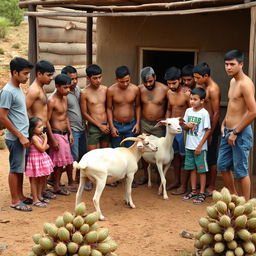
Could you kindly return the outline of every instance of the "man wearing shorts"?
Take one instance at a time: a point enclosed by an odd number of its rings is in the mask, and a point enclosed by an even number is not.
[[[88,151],[99,148],[104,148],[109,147],[110,139],[110,131],[107,119],[106,107],[106,103],[107,87],[101,84],[102,78],[102,69],[97,65],[93,64],[86,68],[87,81],[89,82],[89,85],[84,88],[81,93],[80,99],[80,103],[81,111],[83,116],[88,122]],[[87,182],[84,190],[90,191],[92,188],[92,184]]]
[[[23,193],[23,175],[25,167],[25,157],[26,149],[29,145],[28,135],[29,123],[26,106],[25,97],[20,87],[20,83],[25,84],[29,80],[31,70],[33,66],[30,62],[22,58],[13,58],[10,63],[11,78],[0,93],[0,122],[7,128],[6,133],[6,142],[9,152],[9,157],[10,171],[8,181],[9,179],[9,188],[11,196],[11,208],[21,211],[30,211],[33,209],[24,203],[26,199]]]
[[[156,76],[154,71],[152,67],[146,67],[141,70],[141,76],[142,84],[139,85],[140,92],[141,108],[142,115],[140,123],[141,127],[141,133],[151,134],[158,137],[165,137],[165,127],[161,126],[155,127],[156,124],[165,117],[165,108],[167,101],[166,95],[168,90],[167,86],[157,81],[156,80]],[[144,177],[141,177],[137,184],[141,185],[145,184],[148,180],[147,175],[148,177],[147,170],[147,165],[142,158],[143,163],[144,173]]]
[[[224,55],[225,65],[225,69],[228,75],[232,77],[228,93],[229,102],[228,103],[226,115],[222,123],[221,128],[222,138],[219,150],[217,165],[217,169],[221,171],[225,186],[229,189],[231,194],[237,194],[237,191],[235,187],[234,180],[231,170],[232,166],[234,167],[234,173],[236,178],[238,178],[241,184],[242,194],[247,201],[250,197],[251,187],[251,183],[248,171],[248,158],[250,149],[252,145],[252,131],[250,125],[256,116],[255,89],[252,80],[243,72],[244,54],[238,50],[232,50]]]
[[[168,102],[166,116],[167,118],[172,117],[178,117],[183,118],[186,110],[189,106],[189,95],[181,86],[181,71],[176,67],[170,67],[165,74],[165,79],[170,90],[168,91],[167,96]],[[181,169],[183,160],[185,155],[184,132],[180,134],[176,134],[174,140],[173,145],[174,153],[174,157],[173,161],[175,178],[174,176],[174,182],[167,187],[167,191],[176,188],[178,189],[171,194],[178,195],[185,193],[187,189],[187,185],[189,177],[188,172],[183,172],[183,176],[181,181]]]

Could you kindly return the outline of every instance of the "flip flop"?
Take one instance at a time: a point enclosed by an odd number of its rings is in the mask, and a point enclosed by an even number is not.
[[[31,205],[33,203],[33,199],[31,198],[27,198],[23,200],[23,203],[27,205]]]
[[[143,185],[148,183],[148,179],[144,177],[141,177],[137,183],[139,185]]]
[[[70,192],[77,192],[77,187],[76,187],[72,185],[68,185],[67,188]]]
[[[212,196],[212,192],[205,190],[204,195],[205,193],[206,197],[211,197]]]
[[[32,211],[32,208],[30,207],[26,204],[22,202],[19,203],[13,206],[10,206],[10,208],[11,208],[18,211],[28,212]]]
[[[53,191],[54,194],[58,195],[69,196],[70,194],[70,192],[65,190],[62,188],[56,191]]]
[[[38,202],[36,202],[31,205],[39,208],[46,208],[47,206],[47,204],[40,201]]]
[[[50,200],[45,198],[40,199],[38,200],[43,203],[48,204],[50,203]]]
[[[44,198],[49,199],[53,199],[53,200],[57,198],[56,195],[51,191],[47,190],[43,192],[42,195]]]
[[[54,187],[54,182],[50,180],[47,180],[47,184],[53,187]],[[66,185],[64,184],[60,184],[61,187],[64,187]]]

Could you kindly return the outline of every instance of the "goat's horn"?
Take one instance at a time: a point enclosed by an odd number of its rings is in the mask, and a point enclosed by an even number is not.
[[[123,139],[120,143],[121,146],[125,141],[138,141],[141,139],[134,137],[130,137]]]

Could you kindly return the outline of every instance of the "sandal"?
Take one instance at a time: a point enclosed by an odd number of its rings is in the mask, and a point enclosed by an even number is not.
[[[47,204],[40,201],[34,203],[31,205],[39,208],[46,208],[47,206]]]
[[[188,201],[186,200],[190,200],[197,197],[197,193],[196,190],[192,190],[190,193],[186,194],[183,198],[183,200]]]
[[[50,203],[50,200],[45,198],[42,198],[38,200],[43,203],[48,204]]]
[[[52,192],[48,190],[44,191],[42,194],[43,198],[48,199],[56,199],[57,198],[55,194]]]
[[[14,210],[26,212],[32,211],[32,208],[30,207],[26,204],[22,202],[19,203],[13,206],[10,206],[10,208],[14,209]]]
[[[24,199],[23,202],[24,204],[31,205],[33,203],[33,199],[28,197]]]
[[[148,183],[148,178],[142,177],[141,177],[137,183],[139,185],[143,185]]]
[[[203,193],[199,193],[195,199],[193,200],[193,204],[199,204],[203,203],[206,199],[206,195]]]
[[[58,189],[60,190],[54,191],[52,192],[57,195],[69,196],[71,193],[63,188]]]
[[[89,183],[87,184],[85,184],[84,190],[87,191],[91,191],[93,188],[93,184]]]

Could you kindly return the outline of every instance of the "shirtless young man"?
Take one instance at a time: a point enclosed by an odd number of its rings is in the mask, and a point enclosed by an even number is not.
[[[182,67],[181,72],[182,86],[183,90],[189,94],[190,96],[190,92],[194,89],[196,84],[194,78],[193,74],[193,70],[194,66],[190,64],[189,64]]]
[[[110,139],[110,131],[107,119],[106,107],[106,103],[107,87],[101,84],[102,78],[102,69],[98,65],[92,64],[86,68],[87,81],[89,82],[89,85],[82,90],[80,99],[80,103],[81,111],[83,116],[88,122],[88,151],[98,148],[104,148],[109,147]],[[87,183],[85,186],[85,190],[90,191],[93,185],[87,181]]]
[[[6,127],[5,140],[9,153],[9,160],[10,170],[8,178],[9,187],[11,199],[11,203],[10,207],[15,210],[27,212],[33,209],[26,204],[27,200],[23,193],[23,174],[25,170],[25,160],[26,148],[30,145],[28,138],[29,121],[26,108],[25,97],[20,86],[21,83],[24,84],[29,80],[31,70],[33,67],[32,63],[22,58],[13,58],[10,63],[11,78],[1,91],[0,96],[0,122]]]
[[[140,91],[138,87],[130,82],[130,73],[128,67],[124,66],[120,66],[115,70],[116,78],[117,82],[108,88],[107,93],[107,114],[112,137],[112,147],[114,148],[119,147],[122,140],[127,137],[133,137],[140,133],[140,129]],[[124,143],[125,147],[130,147],[133,143],[132,141],[128,141]]]
[[[35,67],[36,77],[36,78],[33,82],[28,89],[26,97],[26,105],[29,117],[37,117],[41,119],[43,123],[43,125],[46,129],[47,121],[47,97],[43,89],[44,85],[48,85],[53,79],[53,75],[55,71],[54,67],[50,62],[42,60],[37,63]],[[53,193],[48,190],[43,192],[43,197],[49,199],[53,199],[57,197]],[[45,187],[46,188],[46,184]]]
[[[65,66],[61,71],[62,74],[65,74],[71,78],[71,84],[69,94],[67,95],[68,105],[68,116],[72,133],[75,142],[71,146],[71,153],[73,157],[74,161],[79,161],[86,152],[86,133],[84,121],[82,117],[80,106],[80,98],[81,90],[79,86],[77,86],[78,80],[78,76],[76,68],[72,66]],[[75,179],[76,183],[79,183],[79,170],[77,170],[75,175]],[[74,192],[78,191],[76,186],[72,186],[67,189]],[[71,176],[72,178],[72,173]]]
[[[167,96],[168,102],[166,116],[167,118],[172,117],[178,117],[183,118],[186,110],[189,106],[189,102],[190,98],[188,94],[182,89],[181,84],[181,71],[176,67],[171,67],[166,71],[164,79],[165,79],[170,90],[167,92]],[[173,145],[174,153],[174,157],[173,161],[175,178],[174,182],[167,187],[167,191],[172,189],[177,188],[177,190],[171,193],[175,195],[180,195],[186,192],[189,175],[187,171],[183,171],[183,177],[181,186],[179,188],[180,180],[182,163],[185,153],[184,134],[183,132],[180,134],[176,134],[174,140]],[[186,183],[186,186],[183,185]]]
[[[140,76],[141,75],[142,84],[139,85],[140,92],[141,98],[140,96],[141,102],[141,115],[142,115],[140,124],[141,128],[141,133],[151,134],[158,137],[165,137],[165,129],[163,126],[155,127],[158,121],[165,118],[165,107],[167,98],[166,98],[168,87],[161,83],[156,81],[156,76],[154,71],[152,67],[146,67],[141,70]],[[143,161],[144,172],[144,176],[136,183],[140,185],[144,185],[147,181],[147,164]]]
[[[61,195],[70,195],[70,192],[60,187],[60,181],[62,172],[65,165],[66,169],[68,177],[68,185],[72,187],[74,180],[73,182],[72,174],[73,166],[72,168],[73,159],[70,148],[70,144],[73,145],[73,137],[69,121],[67,114],[67,96],[70,90],[71,80],[67,75],[63,74],[56,75],[55,82],[56,90],[50,97],[48,103],[48,119],[47,126],[48,134],[50,139],[50,143],[49,154],[53,162],[54,166],[54,188],[53,193]]]
[[[216,167],[217,162],[218,140],[220,133],[219,119],[220,113],[220,106],[221,92],[219,87],[217,83],[211,78],[210,73],[210,69],[207,63],[199,63],[193,69],[195,81],[198,87],[204,88],[206,92],[206,97],[204,103],[204,108],[209,112],[211,124],[211,132],[208,141],[207,161],[209,169],[209,172],[207,184],[208,186],[205,192],[209,197],[215,189],[215,185],[217,173],[217,165]]]
[[[242,190],[242,194],[247,201],[250,198],[251,186],[250,178],[248,172],[248,157],[250,149],[252,146],[252,137],[251,122],[255,119],[256,115],[255,91],[253,82],[248,76],[244,74],[243,70],[244,54],[237,50],[233,50],[225,54],[224,61],[225,59],[225,69],[228,75],[232,77],[228,94],[229,101],[226,115],[222,123],[221,128],[222,138],[219,150],[217,165],[217,169],[221,171],[225,186],[229,189],[232,194],[237,194],[231,169],[233,165],[235,175],[240,181]]]

